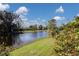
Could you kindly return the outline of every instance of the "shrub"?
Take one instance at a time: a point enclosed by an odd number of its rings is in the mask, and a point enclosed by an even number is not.
[[[66,56],[71,55],[75,56],[73,55],[79,55],[79,37],[78,33],[75,32],[75,30],[70,29],[70,32],[69,30],[67,31],[65,30],[61,31],[61,33],[56,36],[56,41],[57,47],[56,45],[55,50],[57,54],[58,55],[65,55]]]
[[[8,46],[0,45],[0,56],[8,56],[10,51],[14,50],[12,47]]]

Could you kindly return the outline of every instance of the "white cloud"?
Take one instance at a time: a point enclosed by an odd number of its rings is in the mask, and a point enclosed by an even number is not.
[[[78,16],[79,16],[79,14],[75,15]]]
[[[26,16],[27,12],[28,14],[28,9],[26,7],[22,6],[18,9],[17,9],[15,13],[21,16],[19,16],[21,20],[21,27],[24,28],[28,27],[29,23],[28,22],[27,23],[28,19]]]
[[[37,20],[41,20],[41,18],[37,18]]]
[[[42,22],[46,22],[46,20],[44,19],[42,19]]]
[[[1,4],[0,2],[0,11],[3,11],[9,9],[11,7],[7,4]]]
[[[18,16],[24,21],[27,21],[28,20],[26,16],[27,15],[22,15]]]
[[[35,19],[38,20],[40,22],[41,21],[42,22],[46,22],[46,20],[44,19],[39,18]]]
[[[30,26],[31,25],[36,25],[34,24],[46,26],[46,20],[45,19],[37,18],[32,20],[28,20],[28,18],[22,15],[20,15],[21,21],[21,28],[26,28]]]
[[[26,28],[27,27],[29,23],[28,22],[27,23],[28,19],[26,16],[27,12],[28,14],[28,9],[24,6],[19,7],[16,11],[13,12],[16,13],[18,16],[19,14],[19,19],[18,20],[14,20],[13,23],[15,23],[19,22],[21,26],[21,28]]]
[[[64,20],[66,18],[64,17],[56,16],[52,19],[59,20]]]
[[[20,8],[16,10],[16,14],[22,15],[20,14],[26,14],[28,11],[29,10],[25,7],[24,6],[20,7]]]
[[[64,13],[64,10],[62,6],[60,6],[57,10],[56,8],[56,13]]]

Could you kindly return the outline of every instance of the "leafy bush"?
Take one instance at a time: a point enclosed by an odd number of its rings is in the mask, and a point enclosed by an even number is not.
[[[10,51],[14,50],[13,49],[12,47],[8,46],[5,47],[4,45],[0,45],[0,56],[8,56]]]
[[[56,53],[57,51],[57,55],[79,55],[79,37],[78,33],[74,32],[76,31],[72,29],[69,30],[71,31],[67,30],[69,31],[64,30],[59,34],[56,36],[56,42],[57,46],[55,48]]]

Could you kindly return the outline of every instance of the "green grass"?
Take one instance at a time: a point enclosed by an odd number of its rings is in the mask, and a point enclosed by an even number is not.
[[[54,45],[55,41],[55,40],[51,38],[43,38],[34,42],[24,46],[11,52],[10,53],[11,56],[50,56],[48,55],[52,56],[50,55],[55,55],[55,52],[53,48],[55,47],[55,43]]]

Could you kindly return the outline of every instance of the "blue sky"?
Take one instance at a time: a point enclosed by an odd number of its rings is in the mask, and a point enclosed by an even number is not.
[[[78,15],[79,17],[79,4],[76,3],[76,4],[71,3],[73,4],[69,3],[70,4],[66,3],[61,4],[63,3],[50,3],[52,4],[44,3],[43,4],[39,3],[35,4],[37,3],[33,4],[35,3],[31,4],[33,3],[13,3],[11,4],[7,4],[10,6],[9,10],[14,12],[18,10],[19,8],[23,6],[27,8],[28,9],[28,13],[27,11],[26,15],[23,16],[27,19],[23,19],[25,20],[25,23],[24,25],[28,25],[26,23],[31,22],[30,24],[32,24],[34,22],[35,23],[38,22],[37,23],[45,24],[49,21],[47,20],[51,20],[53,18],[57,19],[56,22],[57,20],[57,25],[63,25],[61,24],[66,23],[70,21],[74,18],[74,16]],[[35,22],[34,21],[36,21],[37,22]]]

